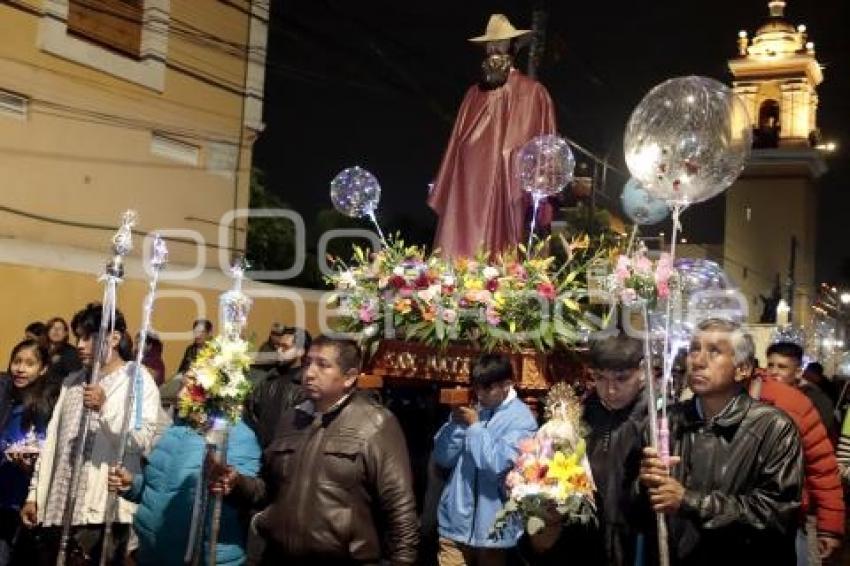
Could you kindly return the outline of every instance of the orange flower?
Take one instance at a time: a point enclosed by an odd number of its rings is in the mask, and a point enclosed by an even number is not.
[[[410,298],[397,298],[394,304],[394,309],[398,312],[402,314],[408,314],[412,309],[412,302]]]
[[[431,305],[427,310],[423,311],[422,316],[425,321],[429,322],[433,322],[436,318],[436,309]]]

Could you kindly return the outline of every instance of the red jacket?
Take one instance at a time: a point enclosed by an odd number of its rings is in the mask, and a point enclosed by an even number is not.
[[[803,451],[805,478],[803,498],[803,506],[804,512],[809,506],[809,501],[816,516],[818,532],[842,537],[845,529],[845,508],[842,487],[834,449],[817,411],[807,396],[796,388],[770,379],[757,378],[752,382],[751,395],[755,398],[779,408],[791,417],[799,430]]]

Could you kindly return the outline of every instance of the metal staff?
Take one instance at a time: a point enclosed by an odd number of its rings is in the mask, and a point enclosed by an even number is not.
[[[94,352],[93,367],[88,379],[91,384],[97,384],[100,380],[101,367],[109,361],[111,350],[109,340],[114,330],[117,286],[122,280],[124,273],[123,259],[132,248],[132,227],[136,224],[137,216],[136,211],[128,210],[122,216],[122,225],[112,239],[113,257],[107,264],[104,274],[101,278],[105,283],[102,305],[101,323]],[[92,411],[84,409],[80,418],[72,462],[71,475],[63,513],[63,521],[56,566],[64,566],[73,518],[78,495],[81,472],[85,461],[85,450],[88,440]]]
[[[228,341],[235,341],[241,339],[242,332],[246,324],[251,301],[242,291],[242,284],[247,264],[243,256],[236,256],[231,266],[230,274],[233,279],[233,288],[220,296],[220,317],[223,337]],[[211,521],[207,563],[214,566],[216,562],[216,549],[219,532],[223,501],[222,493],[217,493],[214,498]],[[227,448],[229,436],[229,422],[225,416],[215,422],[213,432],[217,446],[216,454],[218,462],[222,465],[227,465]]]
[[[646,301],[641,301],[644,330],[644,368],[646,383],[646,392],[650,431],[650,446],[659,452],[659,431],[657,413],[657,398],[651,361],[650,330],[648,311]],[[657,511],[656,518],[659,558],[659,566],[669,566],[668,530],[665,515]]]
[[[136,429],[140,427],[142,417],[141,412],[140,397],[142,389],[142,360],[150,326],[157,285],[160,271],[164,268],[167,262],[168,251],[165,243],[159,235],[155,233],[153,241],[149,267],[150,279],[148,292],[144,300],[139,342],[137,346],[137,353],[131,379],[127,387],[124,410],[115,467],[123,466],[129,437],[131,417],[135,406]],[[117,514],[119,500],[117,491],[110,491],[107,496],[103,543],[100,560],[100,566],[105,566],[107,562],[107,555],[112,552],[112,525]]]

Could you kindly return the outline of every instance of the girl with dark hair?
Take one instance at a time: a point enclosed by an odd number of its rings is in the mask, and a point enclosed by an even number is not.
[[[62,317],[54,317],[46,322],[47,334],[47,341],[51,365],[48,379],[58,386],[71,373],[80,369],[81,364],[75,347],[69,343],[70,330],[67,322]]]
[[[33,443],[36,438],[43,437],[50,417],[55,396],[45,377],[49,364],[49,356],[46,348],[37,339],[27,339],[16,345],[11,353],[7,376],[0,377],[0,566],[5,566],[12,561],[13,542],[17,539],[21,524],[19,512],[25,500],[37,452]],[[18,553],[15,558],[17,563],[23,563]]]
[[[71,519],[72,526],[69,553],[81,557],[88,563],[99,563],[106,517],[107,479],[109,469],[117,460],[124,419],[129,409],[130,427],[126,442],[125,467],[135,473],[140,470],[142,456],[150,450],[156,430],[159,402],[158,390],[148,371],[140,367],[134,405],[127,407],[128,388],[136,376],[134,365],[126,363],[132,357],[132,345],[123,315],[116,309],[112,333],[104,337],[107,351],[100,367],[100,375],[92,376],[103,310],[100,304],[90,304],[74,316],[71,326],[77,338],[77,349],[83,369],[68,376],[63,383],[54,412],[47,427],[44,446],[35,468],[26,501],[21,511],[22,520],[27,527],[42,526],[41,563],[55,563],[65,512],[65,505],[70,493],[78,431],[85,411],[91,411],[91,425],[87,438],[85,465],[79,477],[79,493]],[[109,549],[108,564],[123,564],[135,505],[120,500],[113,529],[114,545]]]

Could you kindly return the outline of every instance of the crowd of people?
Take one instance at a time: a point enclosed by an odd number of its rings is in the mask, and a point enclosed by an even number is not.
[[[664,517],[670,564],[844,564],[845,495],[850,467],[850,416],[841,423],[839,391],[817,363],[803,367],[803,349],[783,341],[768,347],[765,367],[759,369],[752,338],[737,324],[714,318],[701,323],[686,353],[684,393],[669,409],[670,459],[650,447],[644,343],[623,334],[592,341],[587,361],[592,378],[582,400],[587,452],[595,489],[595,523],[564,525],[554,508],[541,530],[530,537],[518,523],[497,531],[492,526],[506,499],[505,476],[512,469],[520,443],[538,430],[538,416],[517,394],[510,358],[497,353],[483,354],[470,372],[475,404],[454,406],[434,435],[425,498],[417,505],[409,448],[400,421],[373,396],[356,388],[363,355],[356,342],[275,324],[256,355],[251,376],[254,385],[240,420],[229,433],[226,465],[206,458],[206,440],[171,409],[194,358],[214,333],[210,320],[194,321],[194,336],[174,377],[163,382],[162,344],[154,337],[144,351],[142,368],[134,368],[133,340],[122,315],[118,311],[99,380],[90,381],[103,311],[93,303],[76,313],[69,324],[60,318],[27,326],[25,338],[12,349],[7,373],[0,381],[0,564],[55,564],[64,523],[71,525],[68,559],[75,564],[97,564],[104,552],[108,564],[184,564],[208,542],[208,528],[192,539],[193,512],[204,492],[225,497],[214,559],[218,564],[421,564],[498,566],[512,564],[652,565],[659,561],[658,513]],[[73,461],[84,409],[92,415],[78,491],[73,493]],[[103,544],[110,492],[120,496],[110,545]],[[117,466],[122,424],[129,410],[132,424],[123,461]],[[7,450],[33,435],[42,439],[39,452]],[[132,375],[140,375],[141,387],[131,408],[124,402]]]

